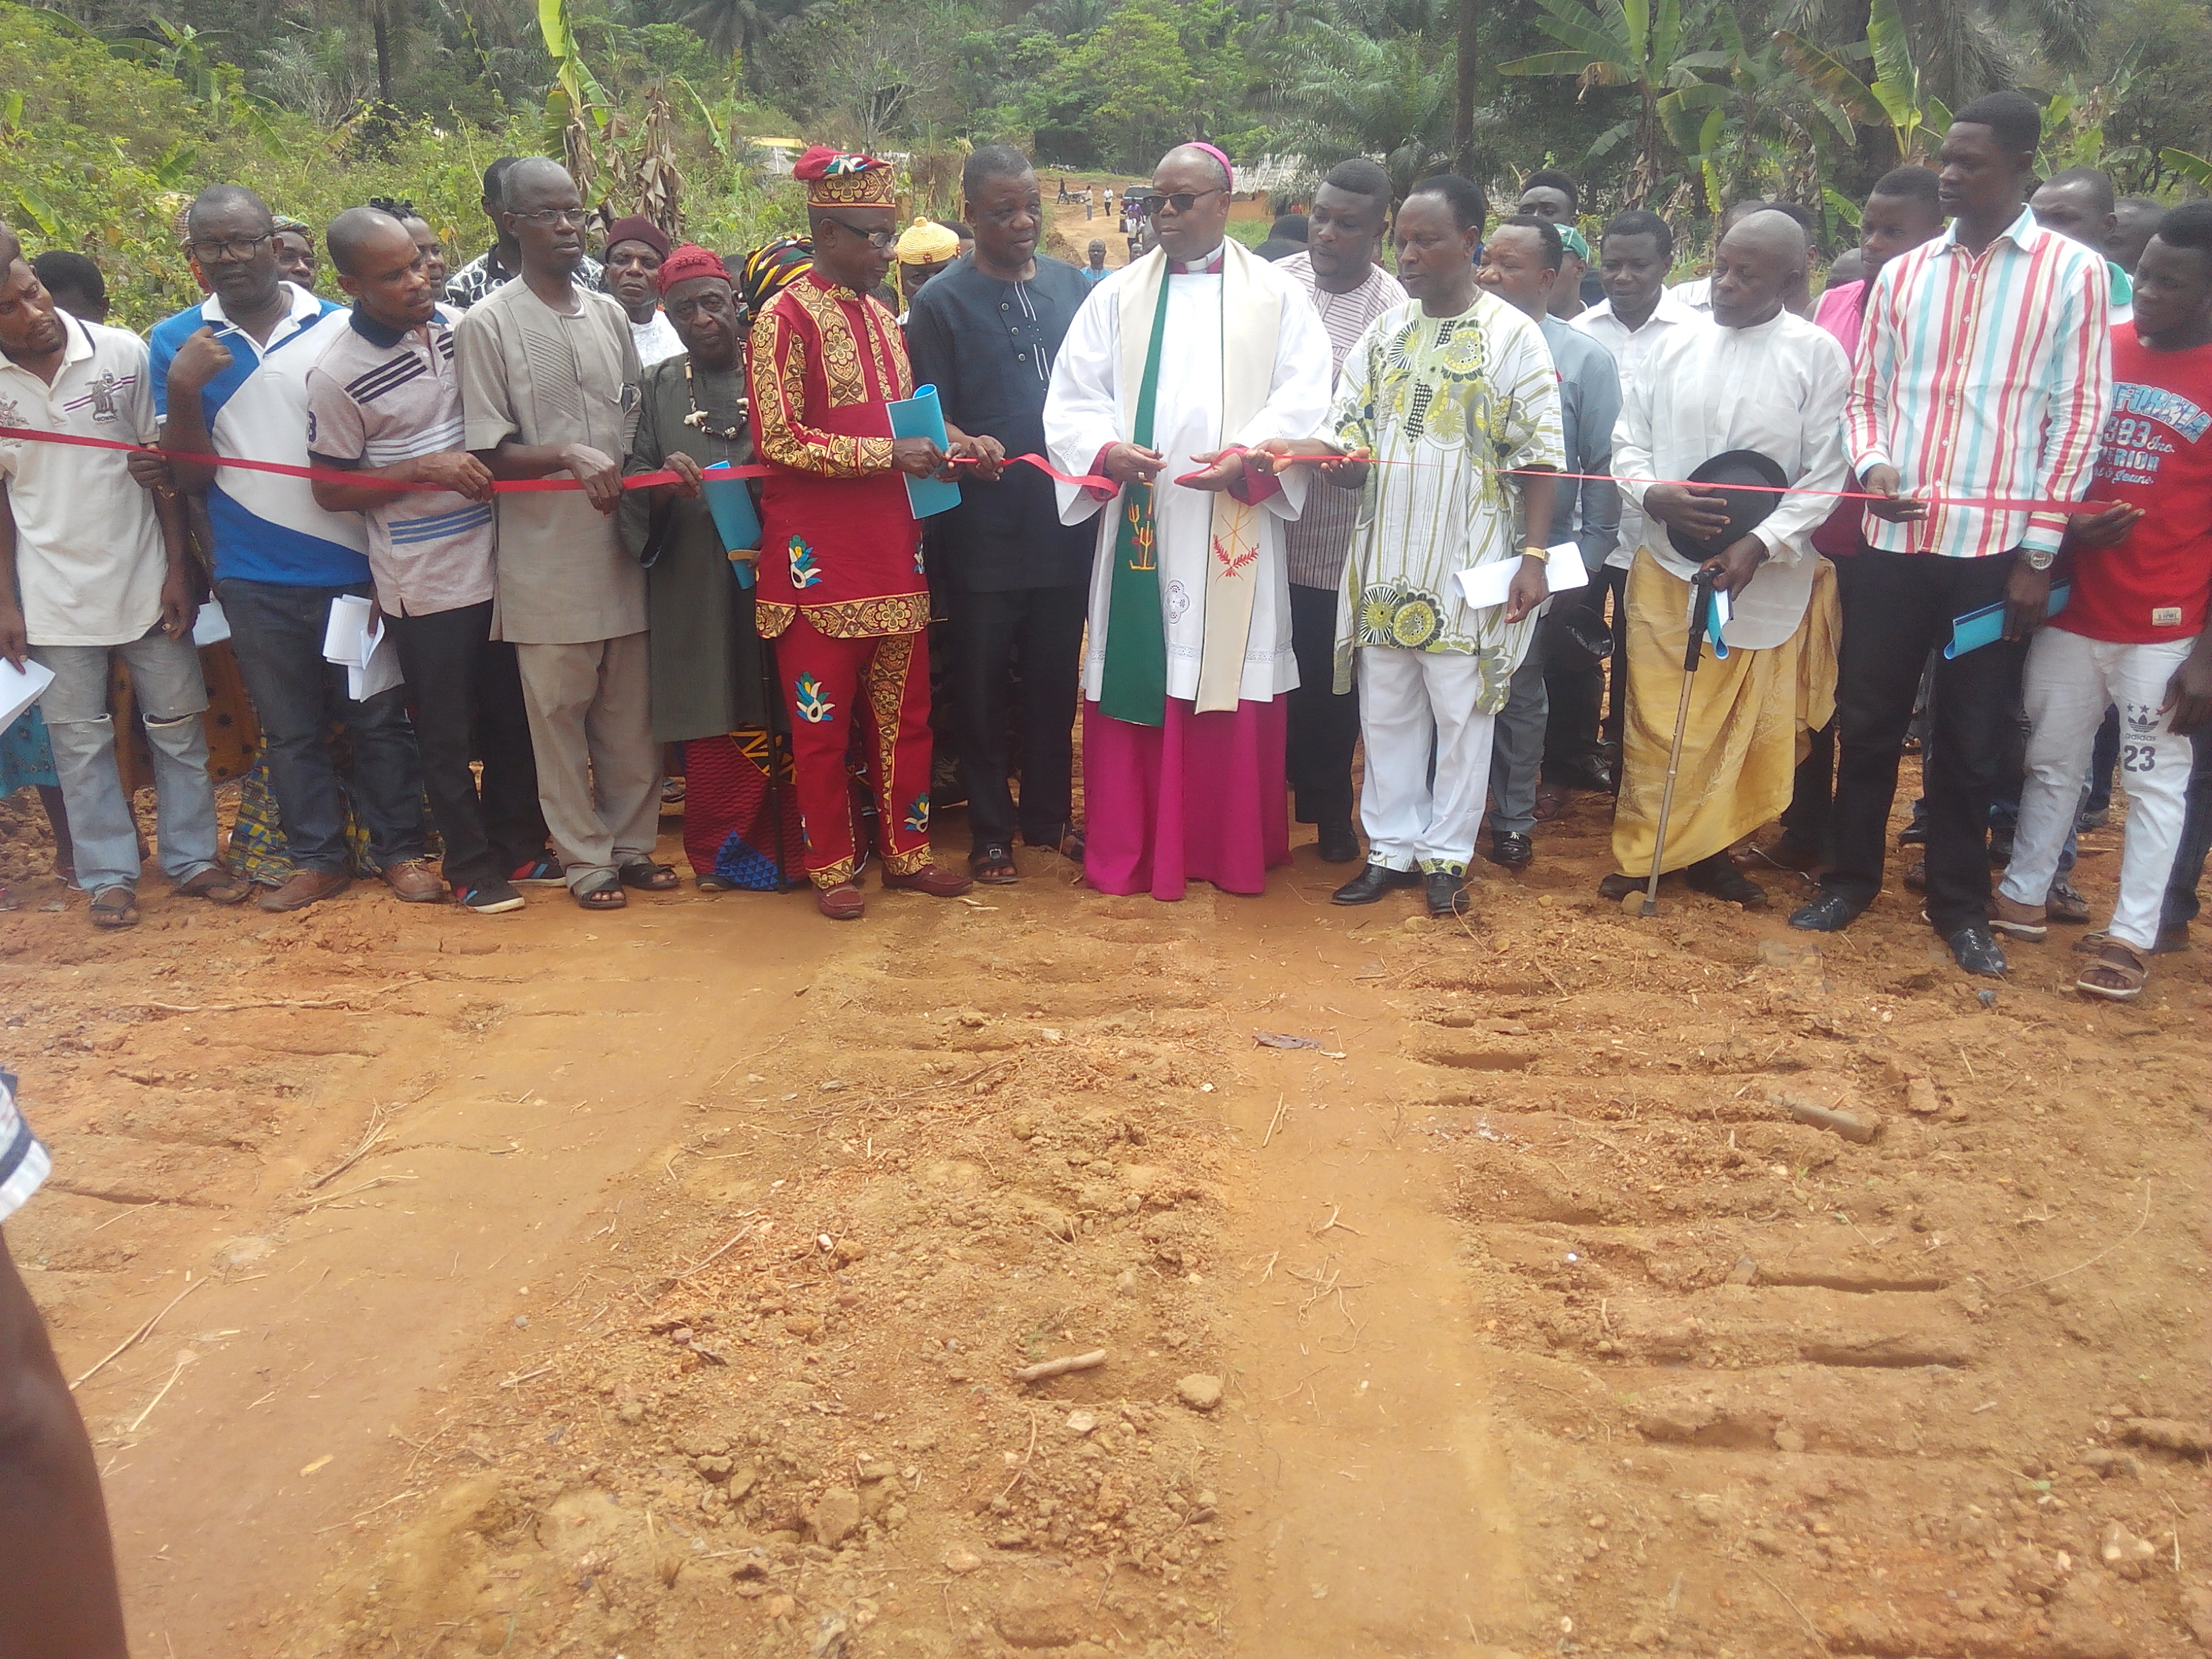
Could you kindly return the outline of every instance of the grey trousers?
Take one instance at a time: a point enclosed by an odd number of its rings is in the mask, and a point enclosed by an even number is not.
[[[596,876],[653,855],[659,829],[659,750],[651,728],[648,634],[641,632],[605,641],[558,644],[517,643],[516,653],[537,765],[540,805],[556,854],[564,865],[571,892]]]
[[[1496,718],[1490,774],[1492,807],[1490,823],[1493,832],[1532,833],[1535,824],[1535,797],[1545,747],[1550,706],[1545,675],[1544,627],[1541,622],[1532,631],[1528,656],[1510,679],[1508,700]]]

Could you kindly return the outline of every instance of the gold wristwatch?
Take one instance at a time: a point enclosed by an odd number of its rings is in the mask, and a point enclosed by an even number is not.
[[[1520,550],[1522,557],[1534,558],[1540,562],[1548,563],[1550,556],[1550,549],[1532,544],[1525,546]]]

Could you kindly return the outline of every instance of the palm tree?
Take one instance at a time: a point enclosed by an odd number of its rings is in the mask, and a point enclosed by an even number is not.
[[[1725,67],[1726,53],[1708,50],[1716,27],[1711,0],[1676,1],[1597,0],[1597,10],[1578,0],[1539,0],[1544,14],[1538,25],[1565,48],[1500,64],[1500,74],[1520,76],[1574,76],[1583,97],[1595,87],[1632,91],[1638,101],[1629,118],[1600,136],[1588,152],[1593,159],[1628,141],[1635,153],[1625,188],[1627,200],[1639,205],[1649,200],[1664,173],[1669,118],[1679,119],[1685,95],[1705,85],[1698,71]]]
[[[827,4],[827,0],[702,0],[684,15],[684,21],[704,39],[710,49],[720,54],[739,58],[747,87],[757,96],[766,91],[762,81],[762,48],[792,25]]]
[[[1401,200],[1416,180],[1447,161],[1454,114],[1454,72],[1419,34],[1403,34],[1379,40],[1337,23],[1323,23],[1307,34],[1290,73],[1270,94],[1269,101],[1288,116],[1282,129],[1283,149],[1322,167],[1354,156],[1382,156]]]

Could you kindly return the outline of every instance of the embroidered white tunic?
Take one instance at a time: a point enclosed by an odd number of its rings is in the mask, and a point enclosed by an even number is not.
[[[1456,579],[1460,571],[1517,556],[1518,492],[1501,469],[1565,465],[1557,373],[1538,324],[1492,295],[1480,292],[1467,311],[1448,317],[1430,316],[1413,301],[1378,317],[1349,353],[1328,424],[1334,443],[1370,449],[1381,464],[1370,470],[1338,611],[1336,690],[1349,690],[1354,647],[1383,647],[1474,656],[1481,663],[1477,712],[1494,714],[1505,702],[1510,678],[1526,653],[1534,617],[1508,627],[1503,605],[1471,609]]]
[[[1152,447],[1166,459],[1155,489],[1154,527],[1166,650],[1166,695],[1194,700],[1199,690],[1215,494],[1179,487],[1172,480],[1199,469],[1193,456],[1274,437],[1303,438],[1313,433],[1328,407],[1333,359],[1326,333],[1306,294],[1272,266],[1226,243],[1224,256],[1240,262],[1243,280],[1279,290],[1279,318],[1266,400],[1237,429],[1224,433],[1224,333],[1234,342],[1235,325],[1224,329],[1224,275],[1169,275],[1168,311],[1157,387]],[[1054,465],[1067,473],[1089,473],[1103,446],[1131,440],[1123,410],[1136,402],[1136,388],[1122,384],[1121,289],[1146,270],[1142,260],[1102,281],[1078,313],[1054,362],[1045,413],[1046,441]],[[1237,695],[1241,701],[1267,701],[1297,688],[1283,527],[1299,514],[1312,473],[1293,467],[1281,476],[1282,489],[1250,509],[1259,568]],[[1090,598],[1084,696],[1095,702],[1102,692],[1119,513],[1075,486],[1057,485],[1063,524],[1101,515]],[[1141,365],[1146,341],[1132,354]]]

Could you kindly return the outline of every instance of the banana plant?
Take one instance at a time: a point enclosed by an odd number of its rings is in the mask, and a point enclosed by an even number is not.
[[[594,140],[605,133],[611,116],[609,98],[578,50],[568,0],[538,0],[538,14],[541,34],[555,67],[555,81],[546,92],[544,109],[547,148],[559,146],[580,191],[589,199],[590,182],[599,172]]]
[[[1832,119],[1843,116],[1846,137],[1849,122],[1889,127],[1899,164],[1929,160],[1951,122],[1950,112],[1936,94],[1913,56],[1911,44],[1896,0],[1872,0],[1866,44],[1839,57],[1786,30],[1773,37],[1784,59],[1802,77]],[[1876,73],[1870,82],[1863,79],[1846,60],[1870,60]]]
[[[1602,133],[1588,153],[1594,159],[1629,141],[1635,148],[1625,191],[1628,200],[1642,204],[1656,190],[1665,171],[1670,142],[1669,123],[1690,119],[1712,90],[1698,72],[1725,68],[1727,53],[1710,49],[1716,33],[1716,5],[1705,0],[1601,0],[1597,9],[1577,0],[1540,0],[1540,27],[1564,47],[1498,65],[1501,75],[1577,77],[1579,99],[1596,87],[1633,91],[1638,105],[1629,119]]]

